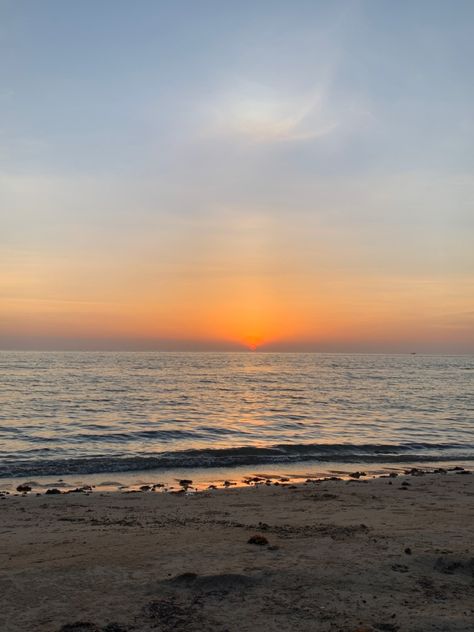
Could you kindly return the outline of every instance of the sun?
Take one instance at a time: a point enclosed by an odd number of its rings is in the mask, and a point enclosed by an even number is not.
[[[260,346],[262,345],[263,341],[263,340],[262,336],[252,335],[247,335],[242,341],[245,346],[246,346],[249,351],[253,352],[257,351]]]

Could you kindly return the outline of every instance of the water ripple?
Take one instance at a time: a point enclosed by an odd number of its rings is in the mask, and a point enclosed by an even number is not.
[[[48,467],[60,470],[66,463],[81,462],[85,468],[102,467],[121,467],[185,461],[212,463],[217,459],[241,463],[243,459],[315,460],[361,458],[405,459],[416,452],[420,459],[441,459],[455,453],[470,457],[474,443],[474,405],[472,396],[474,377],[474,358],[470,356],[439,356],[212,353],[34,353],[0,352],[0,473],[15,469],[15,463],[31,472]],[[361,446],[373,446],[361,451]]]

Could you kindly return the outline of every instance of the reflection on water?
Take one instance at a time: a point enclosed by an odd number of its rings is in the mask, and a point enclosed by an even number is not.
[[[359,452],[375,462],[396,460],[406,452],[424,452],[426,457],[444,458],[473,454],[473,408],[474,358],[470,356],[421,356],[242,353],[51,353],[1,352],[0,357],[0,474],[14,473],[19,462],[46,465],[66,459],[82,460],[76,471],[95,471],[87,462],[94,457],[103,471],[118,469],[113,464],[120,458],[124,469],[137,469],[134,458],[173,453],[195,458],[194,465],[214,465],[212,459],[227,458],[226,465],[242,463],[241,456],[258,463],[313,458],[337,462],[350,460],[350,454]],[[286,447],[268,451],[273,445]]]

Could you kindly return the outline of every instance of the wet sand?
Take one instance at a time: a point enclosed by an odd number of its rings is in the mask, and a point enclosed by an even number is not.
[[[238,632],[255,631],[430,632],[465,632],[474,630],[474,475],[458,472],[392,478],[337,480],[297,485],[262,485],[213,490],[196,493],[103,492],[19,496],[5,495],[0,500],[0,629],[4,632],[143,632],[151,630]]]

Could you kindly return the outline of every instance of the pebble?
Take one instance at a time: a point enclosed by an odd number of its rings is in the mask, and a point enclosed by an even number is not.
[[[16,490],[19,492],[29,492],[33,489],[28,485],[24,484],[21,484],[17,486]]]
[[[263,546],[268,544],[268,540],[264,536],[257,534],[255,535],[250,537],[247,543],[256,545]]]
[[[183,479],[179,481],[179,485],[185,488],[186,488],[192,485],[194,481],[186,479]]]

